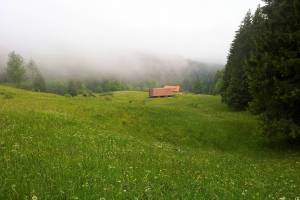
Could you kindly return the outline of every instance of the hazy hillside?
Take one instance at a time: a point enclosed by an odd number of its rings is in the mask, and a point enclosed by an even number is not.
[[[20,59],[20,69],[25,69],[25,74],[21,73],[19,80],[18,87],[31,90],[48,92],[65,95],[69,94],[70,82],[76,82],[78,93],[83,90],[89,90],[89,92],[119,91],[124,90],[147,90],[152,87],[160,87],[166,84],[179,84],[184,91],[206,94],[216,94],[216,87],[217,71],[223,69],[223,66],[218,64],[209,64],[174,56],[160,56],[152,54],[139,53],[118,57],[111,58],[107,60],[101,60],[101,57],[90,62],[85,62],[79,58],[70,57],[63,58],[66,60],[57,60],[36,62],[32,59],[25,58],[18,53],[12,52],[7,57],[6,62],[0,63],[0,83],[7,83],[12,84],[13,75],[8,73],[8,62],[12,63],[15,59]],[[17,70],[13,69],[13,73],[18,74]],[[39,86],[37,89],[34,85],[34,83]],[[217,79],[221,80],[221,76]]]
[[[38,67],[46,79],[84,79],[88,78],[92,79],[115,78],[130,81],[152,80],[169,82],[167,81],[181,81],[185,71],[196,66],[201,68],[202,67],[214,71],[215,69],[219,69],[224,66],[220,64],[210,63],[206,63],[196,60],[187,59],[179,56],[175,56],[137,52],[135,53],[129,53],[121,55],[112,55],[108,57],[104,57],[100,53],[98,56],[94,55],[93,59],[89,59],[74,55],[66,55],[56,56],[51,59],[49,54],[47,58],[39,57],[23,57],[27,62],[30,58],[35,60]],[[6,67],[10,50],[5,53],[0,54],[0,69]]]

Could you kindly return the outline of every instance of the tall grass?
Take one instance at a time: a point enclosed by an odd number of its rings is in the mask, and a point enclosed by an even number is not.
[[[145,92],[119,92],[91,97],[77,97],[73,98],[41,93],[36,93],[0,86],[0,199],[145,199],[294,199],[300,198],[300,153],[296,151],[275,151],[264,146],[258,130],[257,120],[247,112],[232,112],[220,103],[219,97],[187,94],[173,98],[155,99],[148,99]]]

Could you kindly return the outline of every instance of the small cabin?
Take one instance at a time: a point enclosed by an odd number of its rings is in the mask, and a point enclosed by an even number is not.
[[[165,87],[164,85],[164,88],[168,88],[169,89],[173,92],[177,93],[180,92],[180,86],[178,85],[173,85],[175,86],[170,85],[166,85]]]
[[[178,85],[166,85],[162,88],[153,88],[149,89],[149,96],[152,97],[168,97],[173,96],[177,93],[180,92],[180,86]]]
[[[150,89],[149,90],[149,97],[169,97],[174,95],[174,91],[173,93],[172,89],[168,88],[152,88]]]

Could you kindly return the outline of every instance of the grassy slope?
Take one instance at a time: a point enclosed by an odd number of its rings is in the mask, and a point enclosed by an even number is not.
[[[0,86],[0,199],[31,199],[34,194],[40,199],[189,199],[276,199],[283,197],[294,199],[300,196],[300,152],[272,151],[262,146],[262,140],[257,134],[257,122],[251,114],[230,112],[220,101],[220,97],[199,95],[185,95],[174,98],[158,99],[148,99],[145,92],[120,92],[89,98],[82,97],[70,98],[48,94],[36,93]]]

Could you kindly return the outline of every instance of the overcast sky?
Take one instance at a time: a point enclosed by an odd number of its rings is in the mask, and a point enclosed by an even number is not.
[[[261,1],[257,0],[131,0],[6,0],[0,0],[0,51],[5,54],[9,51],[14,50],[23,55],[39,59],[60,54],[80,55],[88,59],[90,54],[94,58],[98,56],[124,54],[132,52],[145,52],[166,55],[173,55],[200,60],[206,62],[225,63],[229,47],[235,33],[241,21],[248,9],[254,10]]]

